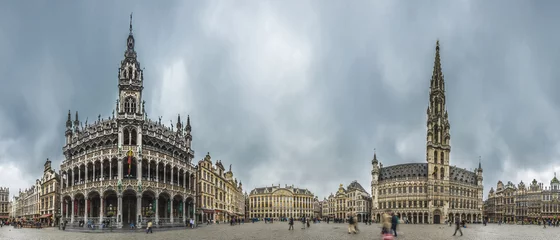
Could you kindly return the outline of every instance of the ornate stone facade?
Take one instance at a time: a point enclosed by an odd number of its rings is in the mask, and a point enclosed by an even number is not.
[[[44,171],[43,176],[41,180],[40,203],[39,202],[40,212],[41,216],[39,217],[41,222],[52,226],[56,224],[55,220],[56,213],[60,206],[60,179],[59,174],[55,172],[55,170],[51,168],[51,162],[48,158],[44,165]]]
[[[350,215],[356,216],[358,222],[363,222],[369,219],[371,212],[371,197],[361,185],[356,181],[354,181],[346,187],[346,190],[341,183],[338,190],[334,195],[331,193],[328,198],[324,198],[322,206],[322,214],[325,219],[327,217],[332,219],[336,218],[341,219],[347,219]]]
[[[36,179],[35,184],[29,188],[22,191],[20,190],[18,196],[13,200],[17,203],[13,206],[16,208],[14,216],[15,218],[28,220],[38,218],[40,215],[40,209],[39,202],[41,187],[41,181],[38,179]]]
[[[245,199],[243,192],[242,183],[237,181],[233,176],[230,164],[229,171],[226,172],[222,163],[219,159],[214,166],[209,152],[205,157],[205,158],[199,161],[197,166],[198,172],[197,176],[198,190],[199,188],[198,204],[197,208],[200,209],[198,220],[203,221],[209,220],[222,222],[230,220],[231,217],[240,218],[244,218],[245,214]]]
[[[10,213],[10,205],[9,192],[9,188],[5,187],[0,187],[0,220],[5,220],[9,219]]]
[[[482,197],[483,190],[482,181],[482,169],[479,161],[479,167],[473,172],[450,165],[450,126],[446,107],[445,84],[441,66],[439,40],[436,45],[436,50],[434,66],[429,95],[430,99],[427,114],[426,163],[413,163],[384,167],[378,160],[375,153],[372,162],[372,218],[378,222],[383,211],[391,210],[397,214],[401,219],[416,223],[432,223],[436,224],[443,223],[445,219],[452,219],[455,215],[469,222],[482,221]]]
[[[180,225],[195,215],[195,167],[191,162],[195,154],[191,147],[192,140],[190,118],[187,118],[186,126],[178,116],[176,126],[164,126],[161,122],[148,119],[142,96],[144,78],[142,69],[137,58],[131,22],[126,51],[118,72],[118,99],[112,116],[105,119],[100,116],[91,124],[80,122],[77,111],[73,122],[69,111],[66,126],[66,141],[63,151],[65,158],[61,164],[60,183],[62,200],[60,204],[63,219],[73,224],[81,220],[96,223],[110,219],[119,227],[131,224],[142,226],[148,218],[155,219],[155,224]]]
[[[293,185],[291,186],[286,185],[283,189],[280,185],[272,185],[272,187],[268,187],[256,188],[251,191],[249,195],[250,218],[272,218],[276,219],[283,218],[291,218],[312,217],[314,214],[314,194],[307,189],[295,188]]]
[[[504,187],[503,181],[498,181],[496,190],[491,188],[488,195],[488,199],[485,202],[484,216],[487,221],[492,222],[517,222],[524,221],[529,222],[533,221],[552,220],[560,218],[560,181],[554,176],[550,183],[550,187],[545,187],[543,183],[539,183],[534,179],[528,187],[521,181],[517,186],[509,181]]]

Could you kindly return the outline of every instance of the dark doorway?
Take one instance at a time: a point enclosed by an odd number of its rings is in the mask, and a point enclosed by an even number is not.
[[[440,215],[434,215],[434,224],[440,224]]]
[[[124,227],[128,226],[132,223],[136,224],[136,217],[137,201],[136,194],[132,191],[128,191],[123,194],[122,205],[123,203],[122,216],[122,220]]]

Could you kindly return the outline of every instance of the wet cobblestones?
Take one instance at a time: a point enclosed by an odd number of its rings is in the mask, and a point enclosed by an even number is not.
[[[301,229],[301,224],[296,223],[294,231],[289,231],[287,223],[281,222],[270,224],[260,223],[248,223],[240,226],[218,225],[203,226],[196,229],[181,229],[162,231],[155,229],[153,234],[146,234],[141,232],[90,233],[61,231],[52,228],[46,229],[16,229],[9,227],[0,228],[0,239],[27,240],[60,240],[67,239],[71,240],[92,239],[117,239],[121,240],[134,239],[186,239],[209,240],[235,240],[268,239],[315,240],[342,240],[346,239],[359,240],[381,239],[379,225],[358,225],[361,231],[357,234],[348,234],[346,224],[328,224],[324,223],[314,224],[308,229]],[[440,225],[410,225],[400,224],[398,230],[398,240],[423,240],[452,239],[475,240],[497,239],[512,240],[531,239],[548,240],[559,239],[560,228],[548,227],[544,229],[538,226],[502,225],[489,225],[485,227],[481,225],[472,225],[462,229],[464,236],[452,236],[455,227]]]

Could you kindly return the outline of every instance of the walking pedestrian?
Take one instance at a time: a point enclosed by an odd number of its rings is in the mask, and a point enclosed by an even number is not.
[[[293,230],[294,221],[292,216],[289,220],[289,230]]]
[[[458,230],[461,234],[462,237],[463,235],[462,230],[459,228],[461,228],[460,223],[461,223],[459,218],[457,215],[455,218],[455,222],[456,226],[455,231],[453,235],[454,237],[456,234]]]
[[[350,214],[348,221],[348,234],[354,233],[355,234],[356,234],[355,225],[355,220],[352,214]]]
[[[397,217],[393,212],[392,216],[393,214],[391,221],[391,228],[395,237],[397,237],[397,232],[396,228],[397,230],[398,219]]]
[[[153,235],[152,226],[153,225],[151,220],[149,220],[147,226],[146,231],[147,235],[148,233],[152,233]]]

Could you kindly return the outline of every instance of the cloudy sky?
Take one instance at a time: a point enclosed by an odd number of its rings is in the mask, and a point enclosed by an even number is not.
[[[213,159],[221,159],[226,165],[233,164],[233,172],[247,190],[273,184],[291,184],[309,189],[321,198],[337,190],[339,184],[358,180],[369,192],[371,163],[374,147],[384,166],[412,162],[425,162],[426,109],[436,40],[440,39],[451,126],[451,164],[473,170],[481,155],[484,174],[485,195],[497,181],[528,182],[534,178],[548,185],[556,170],[560,173],[560,95],[556,94],[560,86],[560,33],[557,29],[559,2],[551,1],[329,1],[167,1],[163,4],[145,1],[2,1],[0,8],[0,185],[10,187],[13,193],[30,186],[42,173],[45,158],[50,158],[57,170],[63,158],[64,124],[68,110],[79,111],[81,120],[110,116],[117,96],[117,71],[126,46],[130,13],[134,12],[133,26],[139,60],[145,68],[144,100],[150,117],[163,116],[163,123],[175,120],[178,114],[191,116],[196,162],[209,151]]]

